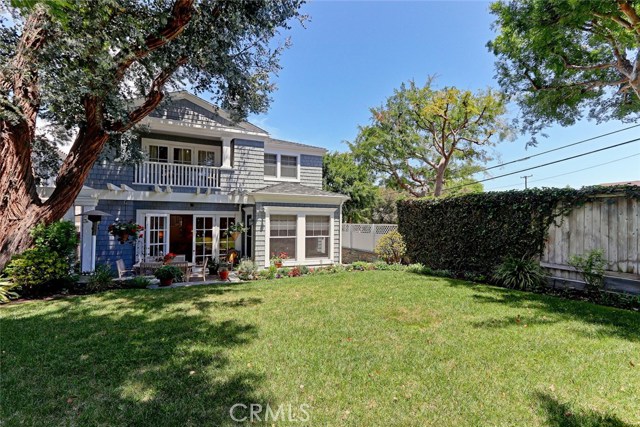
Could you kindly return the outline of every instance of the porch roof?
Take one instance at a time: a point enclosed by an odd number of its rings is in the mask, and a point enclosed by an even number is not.
[[[322,190],[313,187],[307,186],[297,183],[282,182],[282,183],[273,184],[249,193],[249,195],[254,197],[254,199],[258,200],[260,199],[265,200],[273,198],[310,199],[330,199],[339,202],[345,201],[349,199],[349,197],[341,194]]]

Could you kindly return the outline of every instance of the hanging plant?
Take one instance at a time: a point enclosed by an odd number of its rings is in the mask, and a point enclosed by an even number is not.
[[[117,220],[108,226],[109,235],[110,234],[116,237],[121,244],[128,243],[126,242],[134,243],[139,238],[143,237],[142,231],[145,230],[143,226],[136,223],[134,221],[124,222]]]
[[[226,236],[230,237],[233,239],[231,240],[236,240],[241,234],[247,232],[249,228],[245,226],[241,221],[230,226],[226,232]]]

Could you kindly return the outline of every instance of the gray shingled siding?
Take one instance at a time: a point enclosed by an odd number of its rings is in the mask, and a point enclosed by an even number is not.
[[[119,220],[127,222],[132,220],[136,222],[136,214],[137,210],[180,211],[207,212],[216,211],[229,212],[235,214],[239,210],[239,205],[233,204],[195,203],[179,202],[134,201],[100,200],[96,208],[113,216],[100,223],[97,236],[96,251],[96,264],[108,264],[115,273],[116,269],[115,261],[123,258],[128,269],[135,263],[135,246],[129,243],[125,244],[120,244],[117,239],[108,233],[108,225],[114,221]]]
[[[228,127],[238,127],[232,122],[216,114],[185,99],[178,99],[161,105],[154,110],[149,116],[153,117],[165,119],[182,121],[195,124],[202,124],[211,126],[222,125]]]
[[[252,191],[264,187],[264,143],[260,141],[243,140],[235,139],[233,145],[234,145],[233,156],[233,171],[221,171],[221,191],[223,195],[233,190]]]
[[[90,172],[84,184],[89,187],[97,189],[106,189],[106,184],[109,183],[119,186],[123,184],[130,186],[133,181],[134,175],[134,167],[130,165],[125,165],[116,162],[104,160],[105,161],[96,162]]]
[[[322,189],[322,162],[323,160],[321,156],[307,155],[303,154],[300,157],[300,172],[301,184],[320,189]]]
[[[266,260],[265,256],[266,222],[266,213],[263,211],[265,206],[291,207],[293,212],[297,208],[303,207],[320,208],[337,208],[334,217],[334,262],[338,263],[340,258],[341,245],[340,238],[341,227],[340,220],[340,205],[312,204],[300,204],[278,203],[270,203],[256,203],[255,210],[254,237],[255,245],[254,256],[254,260],[258,266],[263,267]]]

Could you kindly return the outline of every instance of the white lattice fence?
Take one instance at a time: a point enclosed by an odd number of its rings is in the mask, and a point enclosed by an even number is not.
[[[342,224],[342,247],[348,249],[353,249],[366,252],[373,252],[377,243],[382,236],[394,230],[397,230],[397,224]]]

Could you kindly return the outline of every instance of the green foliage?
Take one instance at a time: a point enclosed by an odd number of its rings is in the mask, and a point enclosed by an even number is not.
[[[31,232],[34,242],[34,246],[39,249],[45,249],[57,253],[61,256],[67,258],[70,263],[75,256],[78,244],[77,232],[74,224],[69,221],[57,221],[48,225],[41,223],[35,227]]]
[[[42,248],[35,248],[27,250],[21,254],[14,256],[6,267],[5,271],[15,285],[20,287],[19,291],[21,295],[31,295],[53,289],[70,278],[70,267],[67,259],[56,252]]]
[[[398,262],[388,262],[378,261],[374,263],[373,262],[373,267],[372,269],[384,271],[402,271],[406,269],[406,266],[403,265]]]
[[[124,288],[139,289],[144,289],[151,285],[151,281],[145,277],[140,276],[136,277],[130,278],[121,282],[121,286]]]
[[[332,152],[325,155],[323,161],[323,189],[348,196],[350,199],[343,204],[342,214],[344,222],[354,223],[361,222],[370,222],[372,213],[372,208],[376,204],[378,191],[375,185],[375,179],[372,171],[357,161],[351,153]]]
[[[169,265],[164,265],[156,270],[155,269],[154,275],[157,279],[162,280],[166,280],[170,279],[175,280],[181,280],[183,275],[182,270],[175,266]]]
[[[414,262],[419,262],[433,269],[448,269],[457,274],[468,272],[490,276],[498,265],[509,256],[521,259],[528,259],[540,254],[544,248],[548,227],[562,215],[602,194],[622,193],[630,198],[640,198],[640,187],[624,186],[620,187],[588,187],[578,190],[568,188],[534,189],[522,191],[493,192],[433,200],[408,200],[399,202],[399,231],[405,239],[408,257]]]
[[[405,197],[403,193],[387,187],[381,187],[378,191],[378,197],[372,211],[372,223],[377,224],[397,224],[397,202]]]
[[[491,90],[473,92],[452,87],[433,88],[433,77],[421,88],[411,80],[408,85],[402,84],[382,107],[371,109],[371,125],[361,127],[355,142],[350,145],[356,159],[380,176],[388,187],[419,197],[431,195],[439,196],[444,188],[458,186],[462,180],[468,181],[479,169],[479,165],[490,158],[488,148],[509,135],[510,130],[505,121],[506,105],[502,95]]]
[[[255,262],[249,260],[245,260],[240,263],[236,269],[238,274],[239,278],[243,280],[254,280],[258,278],[258,267]]]
[[[376,255],[388,264],[400,263],[406,252],[406,246],[402,235],[398,231],[394,230],[382,236],[375,247],[375,251]]]
[[[588,292],[597,292],[603,289],[604,283],[604,273],[607,262],[604,257],[604,252],[600,249],[592,250],[582,255],[574,255],[569,259],[569,264],[578,270],[582,274],[586,284],[586,288]]]
[[[93,292],[99,292],[104,291],[112,287],[113,283],[113,273],[111,269],[108,265],[102,264],[96,266],[95,271],[91,275],[87,283],[86,287],[88,291]]]
[[[517,258],[509,256],[497,267],[493,277],[497,281],[503,286],[514,289],[529,290],[533,290],[543,286],[545,283],[545,274],[538,262],[530,258]]]
[[[259,278],[264,279],[275,279],[278,271],[277,267],[276,267],[272,264],[267,268],[259,271]]]
[[[10,281],[0,279],[0,304],[8,303],[10,300],[15,299],[19,297],[19,294],[15,291],[18,285]]]
[[[600,121],[608,119],[637,120],[640,109],[640,83],[631,71],[640,67],[638,53],[640,37],[634,20],[640,13],[640,2],[593,1],[501,0],[491,4],[491,11],[495,16],[498,35],[487,47],[497,56],[497,71],[499,84],[520,106],[525,129],[536,131],[556,121],[564,126],[572,125],[582,118],[586,109],[590,117]],[[629,8],[623,12],[623,5]]]

